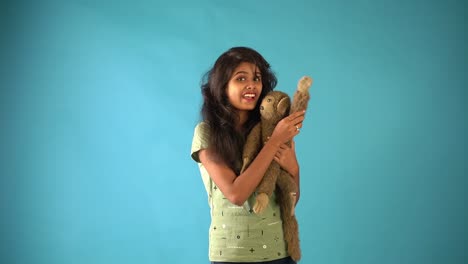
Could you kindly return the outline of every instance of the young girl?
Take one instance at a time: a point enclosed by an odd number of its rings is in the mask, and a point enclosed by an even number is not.
[[[196,126],[192,143],[191,156],[198,164],[207,193],[211,212],[211,223],[209,233],[209,258],[212,263],[295,263],[287,254],[283,233],[280,210],[273,196],[266,210],[258,215],[250,208],[255,198],[255,189],[261,180],[272,160],[276,160],[282,168],[289,172],[299,186],[299,166],[295,155],[294,142],[289,148],[285,143],[298,134],[304,119],[304,112],[293,113],[279,122],[271,136],[249,167],[241,175],[242,149],[247,135],[251,129],[260,119],[259,104],[266,94],[275,88],[277,80],[268,63],[256,50],[244,47],[234,47],[222,54],[216,61],[212,69],[204,76],[201,88],[204,102],[201,110],[203,121]]]

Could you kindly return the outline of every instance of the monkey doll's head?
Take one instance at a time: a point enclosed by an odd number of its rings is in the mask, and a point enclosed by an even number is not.
[[[261,102],[260,111],[262,121],[267,121],[274,124],[278,123],[279,121],[289,113],[291,102],[289,96],[285,93],[278,91],[270,91]]]

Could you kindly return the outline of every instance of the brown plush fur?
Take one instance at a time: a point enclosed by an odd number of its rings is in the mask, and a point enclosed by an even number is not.
[[[297,186],[290,174],[281,168],[276,161],[272,161],[257,189],[257,193],[256,202],[254,206],[254,212],[259,214],[265,209],[276,186],[278,187],[277,196],[283,222],[283,229],[289,255],[296,261],[300,260],[301,254],[299,242],[298,225],[294,211],[296,200]],[[261,122],[255,126],[249,134],[244,148],[243,157],[243,171],[249,166],[253,159],[258,153],[263,143],[266,142],[273,132],[276,125],[281,119],[291,113],[302,110],[306,110],[310,98],[309,89],[313,80],[309,77],[305,76],[300,79],[293,100],[292,105],[287,94],[279,91],[273,91],[267,94],[261,103]],[[290,146],[290,142],[286,143]]]

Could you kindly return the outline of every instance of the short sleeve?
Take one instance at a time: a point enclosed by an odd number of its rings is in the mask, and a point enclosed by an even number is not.
[[[200,163],[199,156],[199,151],[208,147],[209,143],[209,129],[207,124],[203,122],[201,122],[195,127],[191,150],[191,155],[192,159],[198,163]]]

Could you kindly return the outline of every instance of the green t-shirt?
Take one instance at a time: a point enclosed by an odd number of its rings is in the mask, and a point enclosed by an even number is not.
[[[255,192],[247,201],[244,206],[238,206],[231,203],[223,194],[211,179],[208,173],[199,159],[198,154],[199,150],[206,149],[209,143],[209,132],[207,123],[201,122],[195,128],[191,151],[191,156],[198,164],[203,182],[208,196],[208,201],[211,212],[211,223],[209,231],[209,261],[239,262],[257,262],[274,260],[287,257],[286,247],[283,235],[283,230],[279,206],[276,202],[275,195],[272,195],[269,205],[262,214],[257,215],[250,209],[255,200]]]

